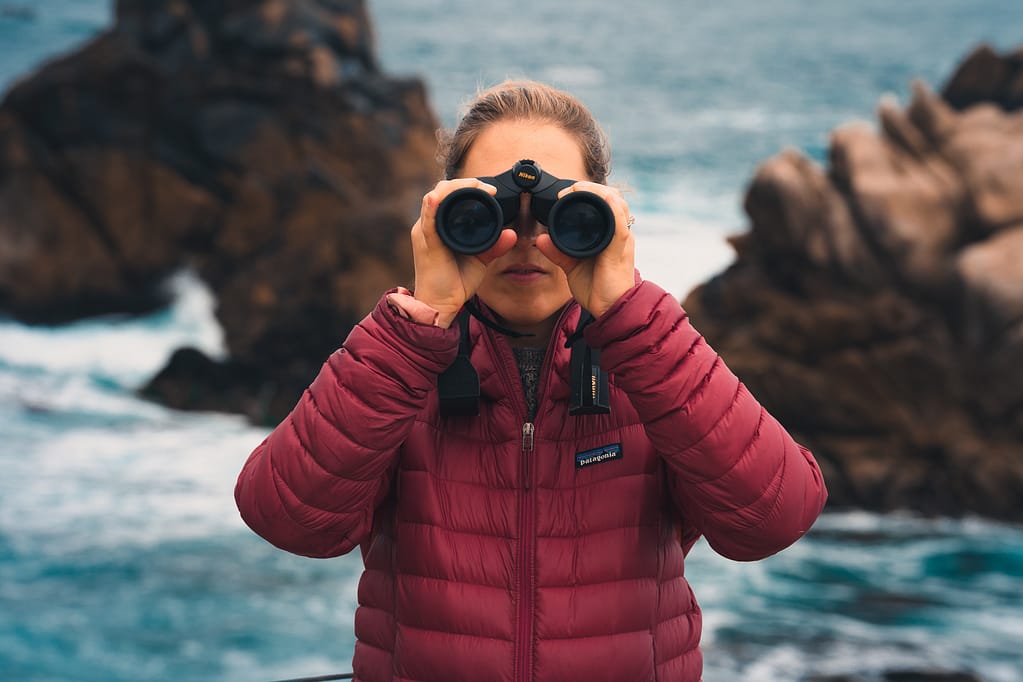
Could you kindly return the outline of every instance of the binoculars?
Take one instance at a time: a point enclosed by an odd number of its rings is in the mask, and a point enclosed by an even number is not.
[[[439,205],[436,214],[436,227],[440,239],[453,252],[466,255],[474,255],[484,252],[495,244],[503,228],[511,224],[519,214],[521,193],[530,193],[530,210],[536,220],[547,227],[551,240],[560,251],[575,258],[587,258],[602,252],[614,237],[615,218],[609,205],[598,195],[585,191],[573,191],[559,200],[557,196],[561,190],[574,184],[575,180],[560,179],[543,171],[533,160],[525,159],[519,161],[509,170],[495,177],[477,178],[498,188],[495,197],[478,188],[461,188],[450,193]]]

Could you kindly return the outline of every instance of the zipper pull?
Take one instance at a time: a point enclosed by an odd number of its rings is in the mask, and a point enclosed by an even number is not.
[[[534,445],[534,435],[535,429],[534,424],[527,422],[523,424],[522,433],[523,472],[523,481],[525,490],[529,490],[530,486],[530,478],[529,457]]]
[[[532,452],[533,448],[534,435],[535,429],[534,424],[528,422],[523,424],[522,433],[522,452],[527,453]]]

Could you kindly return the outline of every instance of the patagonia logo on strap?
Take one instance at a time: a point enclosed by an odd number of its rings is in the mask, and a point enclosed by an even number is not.
[[[575,454],[575,465],[577,469],[613,460],[620,459],[623,455],[621,443],[617,443],[604,446]]]

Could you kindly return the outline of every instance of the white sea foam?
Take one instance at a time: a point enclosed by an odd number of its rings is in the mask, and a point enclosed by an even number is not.
[[[658,284],[681,300],[697,285],[724,270],[734,259],[734,252],[720,231],[713,226],[655,213],[638,213],[636,217],[636,265],[643,277]]]
[[[852,632],[841,633],[842,640],[825,643],[780,644],[764,648],[759,654],[749,658],[750,652],[742,647],[735,650],[718,646],[704,638],[705,667],[703,679],[707,682],[771,682],[849,676],[865,682],[881,682],[887,672],[902,670],[913,671],[983,671],[983,678],[989,682],[1018,682],[1020,669],[1009,662],[1001,663],[983,659],[983,654],[972,657],[963,653],[970,651],[970,642],[964,642],[951,651],[946,643],[922,630],[916,641],[912,641],[896,628],[876,628],[864,637],[858,637]],[[813,628],[812,620],[793,625],[793,633]]]
[[[687,572],[705,612],[706,682],[761,681],[849,675],[864,680],[881,680],[887,670],[973,671],[993,682],[1016,682],[1023,667],[1023,658],[1007,655],[1005,642],[1023,640],[1023,620],[1019,610],[1018,569],[1019,530],[1011,526],[977,519],[928,519],[908,514],[881,515],[864,512],[825,514],[805,541],[756,564],[735,564],[713,554],[704,542],[698,544],[687,563]],[[737,640],[736,632],[749,633]]]
[[[144,317],[132,318],[113,316],[94,318],[56,327],[30,327],[8,320],[0,321],[0,360],[10,365],[37,368],[60,374],[79,373],[108,378],[124,385],[135,386],[147,379],[163,365],[175,349],[185,345],[195,346],[213,357],[223,357],[225,349],[222,331],[214,316],[215,299],[206,286],[191,272],[183,271],[169,280],[167,284],[175,302],[167,309]]]
[[[136,400],[130,390],[161,367],[172,350],[187,343],[216,356],[224,347],[209,294],[184,278],[175,306],[161,314],[129,320],[100,319],[49,330],[0,321],[0,560],[0,596],[0,669],[19,679],[135,680],[192,679],[273,679],[346,670],[353,643],[350,630],[359,563],[358,552],[340,561],[316,562],[280,553],[242,528],[230,492],[244,457],[266,432],[231,416],[182,414]],[[910,74],[938,83],[979,36],[1010,48],[1018,41],[1019,2],[946,3],[941,11],[920,14],[895,3],[748,3],[741,13],[723,4],[694,13],[683,3],[652,3],[641,12],[608,13],[585,26],[584,40],[568,40],[563,19],[582,7],[532,3],[482,13],[476,4],[388,0],[374,4],[382,62],[390,73],[422,73],[441,118],[450,124],[456,107],[477,84],[497,82],[513,68],[581,91],[611,133],[620,167],[634,176],[638,268],[679,298],[732,262],[725,235],[746,229],[739,194],[757,162],[790,145],[821,158],[833,124],[870,117],[880,91],[904,92]],[[1020,530],[979,520],[933,522],[901,516],[828,515],[803,542],[756,565],[729,562],[701,542],[690,556],[688,572],[705,614],[706,682],[797,680],[833,674],[880,681],[882,671],[896,668],[974,670],[986,682],[1017,682],[1021,679]],[[109,23],[111,0],[53,0],[39,4],[35,21],[0,27],[5,56],[0,65],[0,85]]]
[[[209,537],[243,528],[233,504],[233,483],[247,454],[258,444],[267,430],[246,425],[241,418],[221,415],[187,415],[164,410],[162,417],[111,429],[101,425],[70,429],[34,443],[34,451],[4,458],[7,481],[17,485],[3,485],[3,504],[0,508],[0,524],[13,543],[35,548],[50,547],[58,553],[127,545],[142,546],[173,540]]]
[[[120,386],[107,384],[102,378],[71,372],[56,373],[37,370],[0,372],[0,406],[10,406],[16,409],[38,414],[55,413],[70,417],[93,418],[100,424],[109,424],[109,420],[116,420],[155,417],[163,413],[163,409],[152,403],[141,401],[137,397]]]

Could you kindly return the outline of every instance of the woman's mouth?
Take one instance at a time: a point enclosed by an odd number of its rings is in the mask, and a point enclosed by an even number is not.
[[[534,265],[522,263],[523,264],[515,264],[508,267],[503,270],[502,274],[516,281],[530,281],[546,274],[542,268]]]

